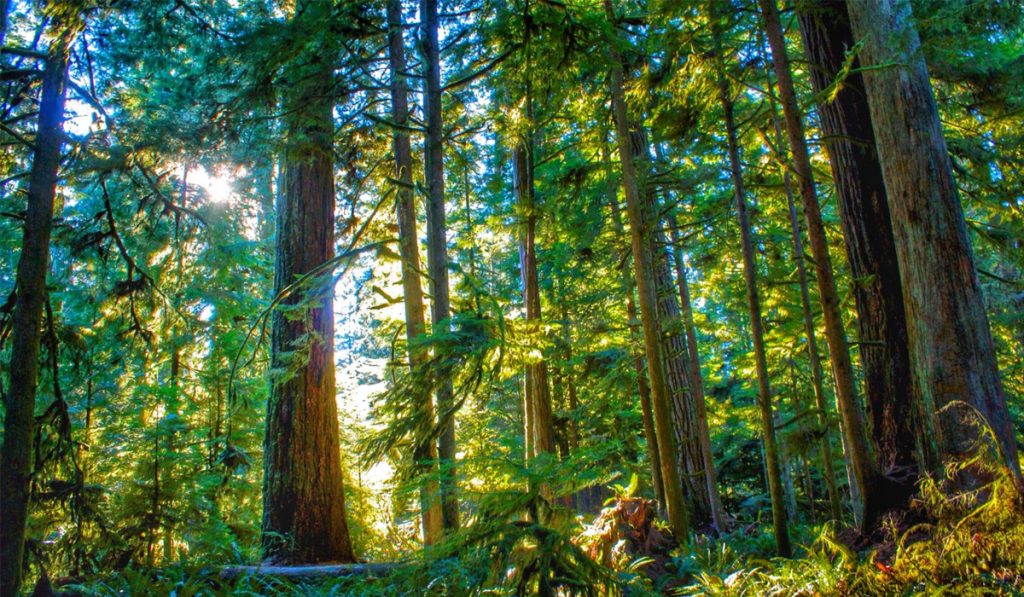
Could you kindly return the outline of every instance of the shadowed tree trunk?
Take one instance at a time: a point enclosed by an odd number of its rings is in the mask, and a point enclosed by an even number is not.
[[[885,510],[907,497],[881,474],[874,460],[856,393],[852,361],[839,307],[839,300],[808,151],[777,8],[776,0],[759,0],[779,88],[793,165],[799,187],[815,270],[836,391],[837,406],[843,422],[843,431],[852,471],[861,494],[863,509],[863,524],[869,528]]]
[[[729,160],[740,229],[744,268],[744,275],[758,382],[758,403],[764,446],[766,470],[772,509],[773,526],[778,554],[788,558],[792,552],[790,543],[773,417],[772,396],[765,352],[763,326],[751,229],[744,188],[731,93],[724,72],[725,64],[722,52],[716,13],[712,10],[712,31],[714,38],[719,99],[723,109],[727,136]]]
[[[820,437],[818,444],[823,476],[829,500],[830,514],[833,520],[841,520],[841,501],[836,483],[829,428],[827,421],[827,400],[825,392],[823,371],[818,348],[801,232],[797,210],[793,196],[792,179],[788,163],[780,156],[784,188],[786,196],[792,238],[800,288],[801,302],[815,405],[817,427],[815,431]],[[776,145],[781,152],[784,146],[783,132],[778,117],[770,73],[766,73],[768,78],[768,87]]]
[[[427,196],[427,236],[428,272],[430,279],[432,326],[449,325],[450,311],[443,153],[442,89],[440,78],[440,52],[438,42],[438,13],[437,0],[421,0],[420,9],[424,77],[423,100],[426,128],[424,161]],[[437,390],[436,401],[441,427],[438,443],[443,526],[446,532],[459,528],[459,511],[456,493],[456,457],[454,404],[452,384],[450,378]]]
[[[634,357],[634,370],[637,382],[637,388],[644,428],[648,457],[652,470],[652,482],[659,505],[664,510],[665,494],[661,471],[660,456],[652,410],[649,384],[642,354],[636,353]],[[625,295],[628,324],[630,328],[632,344],[643,345],[642,330],[638,330],[640,322],[635,303],[632,277],[629,273],[629,251],[627,247],[618,258],[622,268],[622,287]],[[627,238],[622,219],[612,172],[608,147],[606,142],[602,147],[602,158],[605,166],[608,200],[611,210],[613,229],[617,237],[623,240]]]
[[[291,294],[273,315],[271,353],[271,392],[264,443],[263,524],[262,548],[266,559],[277,562],[354,562],[347,524],[340,454],[333,353],[333,283],[330,275],[320,276]],[[275,294],[281,292],[298,278],[328,261],[334,256],[333,67],[327,52],[294,65],[285,121],[288,140],[283,192],[278,202],[275,269]],[[316,18],[319,11],[309,5],[301,18]]]
[[[409,110],[404,41],[402,31],[402,13],[401,0],[389,0],[387,8],[392,111],[395,127],[393,133],[393,148],[395,159],[396,201],[396,216],[399,232],[399,249],[402,262],[402,277],[409,365],[413,372],[430,357],[423,349],[417,347],[418,340],[426,332],[423,293],[420,277],[421,267],[416,221],[415,195],[412,174],[413,163],[409,134],[407,130]],[[425,390],[418,398],[419,416],[424,422],[415,441],[414,458],[421,470],[426,470],[426,477],[420,488],[421,528],[424,544],[433,545],[442,538],[442,521],[436,473],[437,447],[432,438],[431,432],[436,420],[431,393]]]
[[[16,295],[12,319],[10,375],[5,413],[3,443],[0,449],[0,597],[17,595],[21,580],[33,458],[34,411],[38,379],[41,317],[46,297],[46,281],[49,264],[54,202],[60,165],[67,77],[70,49],[82,25],[77,15],[61,15],[51,25],[54,36],[45,61],[33,158],[29,179],[23,239],[16,274]]]
[[[688,510],[682,495],[672,428],[670,396],[664,364],[657,310],[658,298],[655,277],[656,264],[651,251],[657,220],[647,209],[640,191],[633,156],[632,137],[625,99],[623,65],[622,58],[613,44],[609,49],[612,61],[610,91],[621,165],[623,186],[625,191],[636,282],[650,385],[653,416],[658,445],[665,496],[665,505],[670,527],[679,541],[686,541],[690,531]],[[610,22],[616,22],[611,0],[604,0],[606,16]]]
[[[912,370],[926,412],[936,412],[950,405],[938,418],[938,442],[943,454],[954,455],[970,450],[979,437],[971,411],[953,403],[961,402],[979,411],[995,433],[1004,463],[1020,478],[1016,441],[1000,380],[979,281],[939,116],[908,0],[852,0],[846,4],[855,38],[865,41],[860,58],[876,144],[886,188],[901,279]]]
[[[913,482],[919,470],[932,469],[935,457],[930,432],[930,415],[924,411],[912,379],[900,273],[886,193],[859,62],[855,58],[842,81],[836,81],[843,71],[846,52],[854,43],[844,0],[812,0],[801,4],[798,14],[805,51],[811,65],[811,79],[818,101],[822,132],[830,159],[848,256],[853,277],[859,327],[859,347],[865,380],[865,390],[879,466],[888,476]],[[826,92],[836,83],[835,94],[827,99]]]

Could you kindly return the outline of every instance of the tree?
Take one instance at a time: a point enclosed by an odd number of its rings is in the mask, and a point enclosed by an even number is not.
[[[611,66],[610,92],[628,213],[635,275],[650,385],[653,416],[660,458],[667,513],[671,529],[680,540],[685,540],[690,531],[689,513],[682,495],[677,465],[677,455],[672,430],[670,398],[658,324],[658,297],[655,279],[655,264],[651,250],[657,218],[647,211],[637,180],[637,171],[634,161],[633,136],[625,102],[623,61],[615,45],[619,41],[614,37],[610,48]],[[615,18],[611,0],[605,0],[604,4],[607,21],[614,26]]]
[[[854,56],[847,73],[846,51],[855,45],[844,1],[818,0],[801,4],[798,16],[805,51],[811,64],[810,77],[817,97],[823,137],[827,148],[836,189],[846,250],[854,280],[853,290],[857,306],[860,356],[864,374],[864,385],[879,468],[889,475],[912,483],[919,471],[931,469],[930,414],[925,411],[912,379],[901,280],[887,196],[858,59]]]
[[[420,280],[421,269],[416,221],[416,210],[412,171],[413,165],[410,139],[407,129],[409,120],[408,91],[405,73],[406,69],[401,0],[389,0],[387,8],[392,112],[394,122],[393,145],[395,164],[396,216],[399,232],[399,247],[402,263],[402,279],[409,366],[415,372],[430,355],[417,345],[426,330],[422,288]],[[432,429],[435,419],[432,395],[425,391],[418,401],[420,410],[419,415],[425,422],[425,427],[415,441],[414,458],[419,466],[426,468],[428,476],[420,488],[420,502],[423,539],[425,544],[433,544],[440,540],[442,532],[440,503],[437,494],[437,483],[434,478],[438,448],[432,438]]]
[[[843,423],[842,427],[847,454],[863,503],[863,524],[869,527],[895,502],[901,501],[905,496],[895,491],[882,475],[874,461],[856,392],[853,367],[839,306],[839,299],[828,249],[828,243],[823,222],[796,94],[781,25],[775,0],[759,0],[778,82],[789,144],[802,201],[812,253],[836,390],[836,400]]]
[[[310,48],[290,67],[285,122],[287,137],[283,187],[277,206],[277,228],[274,294],[288,293],[281,308],[273,314],[271,352],[271,397],[268,405],[264,447],[264,463],[262,543],[264,557],[274,561],[297,562],[350,562],[355,560],[347,526],[340,453],[333,352],[333,277],[322,268],[334,256],[334,56],[328,51]],[[313,2],[300,6],[294,24],[303,28],[329,16],[323,7]],[[301,275],[312,278],[296,292],[292,287]]]
[[[977,411],[994,432],[1004,463],[1020,478],[1016,441],[1000,380],[983,299],[961,205],[926,64],[920,53],[920,39],[912,21],[910,0],[855,0],[846,4],[855,38],[865,40],[859,56],[864,74],[864,84],[888,199],[903,292],[911,365],[926,412],[938,413],[937,435],[942,454],[955,455],[970,450],[979,437],[971,408]]]
[[[39,371],[40,331],[43,308],[47,300],[46,282],[50,259],[50,242],[64,131],[64,118],[69,58],[72,46],[83,25],[78,9],[72,5],[59,4],[56,8],[50,28],[52,38],[45,60],[33,159],[28,185],[28,196],[21,253],[17,268],[10,368],[10,381],[6,403],[3,442],[0,452],[0,512],[0,597],[17,595],[21,583],[27,518],[30,494],[30,480],[33,470],[33,440],[35,425],[35,405]]]
[[[438,42],[438,19],[437,0],[421,0],[420,9],[424,80],[423,95],[423,108],[426,123],[425,158],[428,272],[430,279],[432,326],[435,334],[448,325],[450,315],[444,175],[444,140],[440,72],[440,52]],[[436,401],[441,427],[438,445],[440,471],[443,526],[448,532],[459,527],[459,511],[456,493],[456,458],[454,401],[451,380],[447,380],[437,390]]]
[[[758,384],[758,407],[763,437],[766,466],[776,545],[780,556],[789,557],[792,551],[789,538],[787,517],[785,508],[772,405],[772,394],[765,351],[763,325],[752,236],[739,151],[731,92],[725,76],[725,60],[722,54],[721,37],[716,11],[711,10],[715,65],[719,100],[722,106],[727,137],[730,168],[742,242],[743,266],[746,293]]]

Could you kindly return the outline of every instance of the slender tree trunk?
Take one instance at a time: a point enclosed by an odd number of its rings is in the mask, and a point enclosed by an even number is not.
[[[821,99],[818,104],[823,136],[828,150],[854,286],[859,326],[859,347],[865,379],[865,390],[880,469],[890,477],[913,483],[919,471],[931,469],[936,462],[931,431],[931,415],[926,412],[912,378],[900,273],[886,192],[858,59],[854,59],[849,72],[843,75],[846,51],[855,45],[844,0],[815,0],[801,4],[798,14],[805,51],[812,66],[810,71],[814,92],[822,99],[839,77],[843,77],[829,100]]]
[[[788,165],[782,164],[784,190],[786,195],[795,260],[797,268],[808,354],[811,372],[816,414],[816,433],[820,436],[819,447],[819,456],[822,463],[822,473],[826,486],[832,520],[841,520],[841,501],[836,484],[829,429],[827,421],[827,401],[824,384],[824,378],[817,341],[809,290],[809,286],[798,214],[793,196],[792,181]],[[774,96],[771,99],[772,120],[777,147],[784,148],[782,128],[779,122]],[[769,95],[773,96],[774,90],[769,76]]]
[[[979,281],[939,116],[908,0],[851,0],[847,4],[854,37],[865,41],[860,56],[869,108],[887,193],[903,292],[912,370],[927,413],[946,408],[936,427],[942,452],[951,456],[968,451],[979,438],[972,413],[955,403],[962,402],[980,412],[995,433],[1004,463],[1020,478],[1016,439],[1003,392]]]
[[[660,454],[651,403],[650,389],[642,353],[635,353],[633,361],[644,429],[648,459],[652,469],[652,482],[656,499],[663,510],[666,503],[663,480],[661,474]],[[629,251],[627,247],[618,260],[622,268],[622,286],[626,301],[627,316],[631,339],[631,353],[634,345],[643,346],[643,339],[641,325],[635,302],[632,276],[628,273],[629,263]],[[611,210],[613,229],[617,237],[623,239],[627,238],[622,221],[621,212],[618,202],[607,143],[602,145],[602,158],[605,164],[608,199]]]
[[[519,241],[519,254],[526,324],[535,333],[539,327],[541,316],[541,306],[538,282],[535,236],[537,218],[534,198],[533,155],[532,134],[527,134],[527,138],[519,142],[513,151],[513,165],[515,194],[523,220],[520,226]],[[548,382],[548,370],[545,360],[527,364],[525,378],[525,401],[528,406],[525,414],[532,417],[530,428],[534,436],[530,443],[532,450],[526,457],[532,458],[542,454],[553,454],[555,449],[550,392]]]
[[[425,172],[427,192],[427,226],[428,270],[430,280],[432,324],[436,326],[448,325],[450,311],[443,154],[442,88],[440,78],[440,54],[438,40],[438,13],[437,0],[421,0],[420,10],[424,76],[423,105],[426,123],[425,150]],[[448,532],[459,528],[459,511],[456,490],[456,455],[454,402],[451,380],[446,380],[437,392],[436,401],[441,427],[438,444],[443,528]]]
[[[727,135],[729,159],[740,228],[746,289],[758,382],[758,402],[764,445],[766,470],[772,509],[773,526],[779,555],[789,557],[792,552],[789,537],[773,418],[772,398],[764,342],[764,337],[751,228],[743,184],[742,171],[733,111],[733,102],[724,71],[725,66],[717,23],[713,19],[712,23],[717,63],[717,79],[720,101],[723,109]],[[718,18],[712,13],[712,19]]]
[[[416,221],[416,209],[412,173],[413,162],[408,127],[408,91],[405,75],[406,64],[402,25],[402,13],[401,0],[389,0],[387,8],[391,85],[392,116],[395,123],[393,134],[393,149],[395,157],[396,201],[396,216],[399,232],[399,247],[402,263],[402,276],[409,364],[414,373],[430,356],[416,345],[426,330],[423,294],[420,278],[421,267]],[[436,478],[437,446],[431,438],[431,432],[436,420],[431,393],[425,390],[418,399],[419,416],[424,422],[415,441],[414,458],[420,469],[426,471],[426,477],[420,488],[421,528],[424,543],[429,546],[439,541],[442,535],[442,521],[438,482]]]
[[[724,531],[725,519],[718,488],[707,418],[706,404],[691,301],[686,274],[686,269],[675,216],[671,216],[669,220],[672,248],[681,308],[682,322],[684,326],[689,358],[689,377],[692,396],[696,411],[696,417],[704,464],[705,477],[711,520],[716,529],[720,532]]]
[[[856,392],[852,362],[839,307],[839,299],[828,250],[828,243],[821,215],[808,151],[777,8],[776,0],[759,0],[778,82],[794,169],[798,180],[816,276],[836,390],[837,405],[844,424],[843,428],[853,473],[863,501],[863,522],[868,527],[890,506],[903,499],[883,477],[874,461]]]
[[[681,490],[671,420],[670,398],[660,339],[657,309],[658,299],[654,276],[655,266],[650,249],[653,240],[657,221],[646,209],[638,185],[624,91],[624,79],[622,59],[612,43],[610,50],[612,61],[610,89],[624,186],[630,223],[634,269],[639,298],[639,307],[643,329],[655,429],[657,438],[666,500],[666,509],[670,527],[680,541],[687,541],[690,530],[689,515]],[[616,21],[610,0],[604,0],[606,15],[610,22]]]
[[[346,518],[340,452],[333,355],[333,285],[331,275],[317,277],[311,285],[293,292],[283,303],[289,312],[279,311],[273,315],[271,351],[271,392],[264,443],[263,524],[262,550],[268,560],[283,562],[354,562]],[[311,61],[291,84],[285,124],[290,144],[285,168],[284,187],[277,209],[275,293],[282,291],[299,277],[330,260],[334,256],[333,93],[333,69],[329,52],[306,58]],[[301,18],[317,18],[317,11],[311,3]]]
[[[75,19],[69,22],[57,20],[51,25],[56,36],[49,49],[44,68],[34,155],[30,175],[22,247],[16,274],[16,296],[13,314],[9,386],[5,412],[3,444],[0,453],[0,597],[12,597],[20,588],[33,459],[32,443],[40,348],[40,328],[43,308],[46,298],[46,281],[49,264],[54,201],[60,164],[67,76],[70,48],[82,25]]]

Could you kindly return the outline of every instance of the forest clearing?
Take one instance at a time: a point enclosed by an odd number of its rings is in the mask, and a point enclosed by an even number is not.
[[[1024,4],[1004,0],[0,0],[0,597],[75,595],[538,595],[546,597],[631,595],[1024,595],[1024,492],[1019,443],[1024,431]]]

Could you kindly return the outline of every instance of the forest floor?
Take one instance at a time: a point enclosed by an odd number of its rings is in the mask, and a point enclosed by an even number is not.
[[[300,578],[245,573],[226,578],[223,567],[181,566],[158,569],[129,569],[58,588],[72,595],[352,595],[531,595],[650,595],[785,596],[938,595],[1024,595],[1024,505],[1009,476],[1001,473],[989,482],[968,490],[954,490],[948,481],[925,480],[907,513],[887,519],[870,538],[847,529],[837,530],[832,524],[792,526],[798,553],[793,559],[773,558],[774,543],[769,527],[751,522],[717,538],[699,537],[686,547],[678,546],[655,518],[653,502],[626,496],[612,501],[589,525],[565,527],[565,531],[519,521],[482,528],[443,557],[411,560],[382,574]]]

